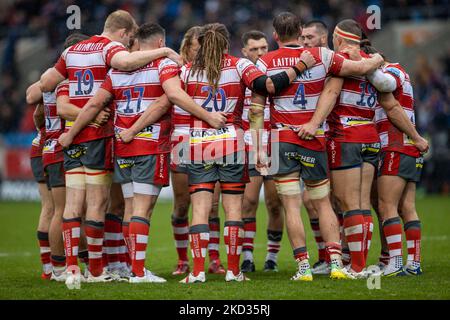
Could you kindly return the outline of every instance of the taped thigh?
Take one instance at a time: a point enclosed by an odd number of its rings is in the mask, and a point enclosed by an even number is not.
[[[76,167],[78,168],[71,169],[66,171],[65,176],[66,183],[66,187],[75,189],[84,190],[86,189],[86,179],[85,168],[83,167]]]
[[[128,183],[121,184],[122,191],[124,199],[125,198],[132,198],[133,196],[133,184],[132,182],[128,182]]]
[[[190,194],[192,194],[198,192],[204,191],[212,193],[214,193],[215,183],[216,182],[209,182],[205,183],[192,184],[189,186],[189,190]]]
[[[86,179],[85,177],[86,183],[86,184],[97,185],[101,185],[110,186],[112,182],[112,172],[107,170],[95,169],[90,169],[85,167]]]
[[[274,180],[275,186],[278,194],[281,195],[296,195],[301,193],[300,188],[300,177],[290,176],[276,177],[275,175]]]
[[[243,194],[245,190],[245,184],[243,183],[222,182],[221,182],[220,183],[221,190],[223,194]]]
[[[159,195],[162,188],[162,187],[157,185],[144,183],[134,182],[132,183],[133,187],[133,192],[135,193],[147,195],[152,196],[157,196]]]
[[[309,195],[312,200],[316,200],[321,199],[329,195],[330,189],[330,183],[328,179],[327,179],[320,182],[313,184],[315,183],[308,182],[310,183],[305,183],[307,189],[309,193]]]

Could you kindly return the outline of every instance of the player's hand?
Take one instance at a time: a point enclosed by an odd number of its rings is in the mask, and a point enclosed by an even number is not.
[[[300,126],[299,127],[298,135],[301,139],[306,140],[311,140],[313,139],[318,128],[318,126],[317,125],[312,123],[313,122],[309,122],[305,124]]]
[[[428,152],[429,148],[429,144],[427,140],[424,138],[420,136],[417,139],[413,140],[414,144],[418,149],[421,153],[425,153]]]
[[[360,53],[360,48],[355,47],[346,45],[340,51],[340,52],[345,53],[349,55],[350,60],[358,61],[362,60],[362,57]]]
[[[268,160],[267,153],[263,150],[259,150],[257,153],[257,157],[255,167],[258,172],[263,176],[267,176],[268,174],[269,169],[268,166]],[[263,148],[259,148],[257,149],[261,149]]]
[[[95,123],[101,126],[101,125],[105,124],[108,120],[109,119],[111,110],[109,108],[105,108],[99,112],[94,120],[94,124]]]
[[[63,133],[58,139],[59,144],[64,148],[68,148],[72,143],[73,141],[73,137],[68,133]]]
[[[384,61],[383,57],[378,53],[374,53],[376,54],[370,54],[369,56],[373,59],[375,59],[378,65],[379,68],[384,62]]]
[[[306,64],[307,68],[310,68],[315,65],[316,61],[316,60],[312,54],[309,51],[305,50],[301,53],[300,60],[302,61]]]
[[[224,113],[222,112],[211,112],[213,113],[209,113],[208,116],[207,123],[212,127],[216,129],[220,129],[220,128],[224,127],[227,119]]]
[[[175,62],[180,66],[183,66],[183,60],[179,54],[172,49],[171,48],[167,48],[167,58],[168,58]]]
[[[131,130],[129,129],[125,129],[119,133],[119,136],[122,142],[127,143],[131,142],[134,138],[135,137],[135,133]]]

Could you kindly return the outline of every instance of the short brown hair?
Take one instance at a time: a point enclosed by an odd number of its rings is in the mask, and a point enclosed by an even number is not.
[[[280,40],[281,41],[285,41],[293,39],[297,39],[301,34],[301,23],[300,18],[296,15],[290,12],[282,12],[276,16],[273,20],[273,26]]]
[[[89,36],[78,32],[75,32],[71,34],[65,39],[64,45],[64,49],[68,48],[77,43],[85,40],[90,38]]]
[[[137,25],[134,19],[129,12],[122,10],[117,10],[108,15],[108,16],[105,22],[104,29],[109,31],[114,32],[120,29],[125,29],[127,33],[132,32],[137,29]]]
[[[360,39],[362,38],[362,30],[360,26],[355,20],[351,19],[346,19],[341,21],[335,26],[345,32],[351,33],[352,34],[356,36]],[[347,39],[343,39],[346,41],[351,42],[355,42],[357,41],[352,41]]]
[[[267,40],[267,36],[262,32],[258,30],[253,30],[246,32],[243,34],[241,39],[242,41],[243,46],[245,46],[247,45],[249,40],[251,39],[254,40],[258,40],[263,39],[263,38]]]

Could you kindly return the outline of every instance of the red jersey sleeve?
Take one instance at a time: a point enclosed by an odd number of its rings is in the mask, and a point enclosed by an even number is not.
[[[331,58],[331,62],[329,68],[329,73],[333,75],[339,75],[341,69],[345,58],[341,55],[336,53],[333,53]]]
[[[161,60],[158,66],[158,70],[160,81],[161,85],[162,84],[167,80],[179,75],[180,70],[179,69],[178,65],[173,61],[167,58]]]
[[[236,68],[240,76],[244,83],[247,87],[251,87],[252,82],[257,78],[264,75],[264,73],[260,70],[249,60],[244,58],[239,58],[236,64]]]
[[[68,74],[67,73],[65,57],[65,55],[63,52],[54,66],[54,67],[63,77],[67,78]]]
[[[56,91],[56,96],[57,98],[61,96],[69,96],[69,85],[67,81],[64,81],[57,86]]]
[[[106,77],[101,86],[101,88],[111,93],[111,94],[115,94],[113,92],[113,87],[111,78],[109,72]]]
[[[125,47],[125,46],[118,42],[110,42],[109,44],[104,47],[104,56],[106,65],[109,67],[111,66],[111,61],[115,54],[122,51],[127,51]]]

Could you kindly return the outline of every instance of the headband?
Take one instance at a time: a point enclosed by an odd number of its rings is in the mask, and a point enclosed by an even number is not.
[[[361,37],[355,34],[341,30],[340,28],[336,26],[335,29],[334,33],[345,39],[357,42],[359,43],[361,39]]]

